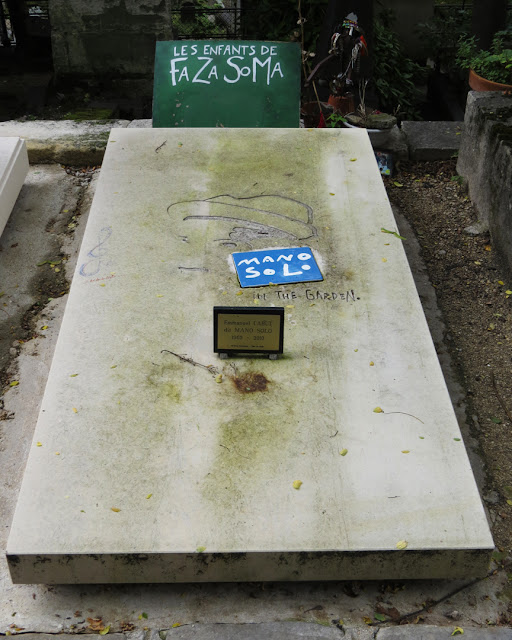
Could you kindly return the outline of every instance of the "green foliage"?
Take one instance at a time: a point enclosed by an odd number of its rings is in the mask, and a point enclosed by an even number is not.
[[[472,69],[479,75],[491,81],[506,84],[512,84],[512,32],[508,30],[495,33],[490,51],[483,50],[479,48],[478,43],[475,37],[463,37],[459,39],[456,59],[459,66],[465,69]]]
[[[206,0],[196,0],[195,5],[198,10],[193,21],[183,21],[179,12],[172,13],[171,22],[174,35],[193,35],[198,38],[205,37],[217,37],[226,35],[226,27],[217,23],[209,17],[209,14],[204,12],[209,9],[219,9],[223,6],[219,4],[210,5]]]
[[[467,36],[471,30],[471,11],[467,8],[443,7],[427,22],[418,24],[417,30],[419,37],[422,42],[425,55],[433,61],[437,70],[447,73],[453,73],[459,70],[456,62],[457,42],[463,36]]]
[[[298,14],[298,0],[253,0],[245,0],[243,23],[245,39],[280,41],[301,41],[301,27]],[[310,0],[301,4],[301,13],[304,20],[304,49],[308,51],[314,51],[318,37],[320,33],[327,4],[327,0]]]
[[[328,128],[340,128],[346,121],[346,117],[345,119],[342,115],[335,113],[333,113],[328,116],[326,123]]]
[[[404,119],[420,119],[419,108],[421,96],[417,85],[424,80],[426,69],[404,54],[398,35],[392,29],[394,18],[392,12],[386,10],[381,12],[374,22],[373,79],[379,100],[379,106],[382,111],[394,114]]]

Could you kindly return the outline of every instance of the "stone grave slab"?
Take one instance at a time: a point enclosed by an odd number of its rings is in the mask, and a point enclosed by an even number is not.
[[[25,141],[17,137],[0,137],[0,235],[1,235],[10,215],[25,179],[29,169],[28,158]]]
[[[78,583],[451,578],[485,575],[493,542],[429,332],[367,134],[359,130],[224,129],[113,129],[83,242],[8,542],[7,555],[13,582]],[[213,306],[280,306],[285,308],[284,353],[277,359],[235,356],[222,361],[213,351]],[[310,246],[325,280],[319,282],[241,289],[230,256],[237,251]]]

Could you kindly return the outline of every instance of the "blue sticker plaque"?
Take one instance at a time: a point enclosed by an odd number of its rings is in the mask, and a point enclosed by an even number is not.
[[[306,247],[295,247],[297,248],[274,249],[232,253],[233,258],[238,277],[242,288],[266,286],[273,284],[285,284],[289,283],[323,281],[323,277],[310,248]]]

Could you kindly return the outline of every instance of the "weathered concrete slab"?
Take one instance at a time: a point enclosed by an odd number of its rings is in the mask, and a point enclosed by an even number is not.
[[[465,129],[457,166],[458,172],[467,180],[470,196],[478,211],[479,223],[473,231],[477,233],[489,229],[494,244],[512,271],[512,223],[511,219],[512,203],[512,97],[504,95],[500,92],[476,92],[472,91],[468,94],[465,117]]]
[[[24,141],[17,137],[0,137],[0,235],[1,235],[13,208],[27,174],[29,166],[26,147]]]
[[[387,130],[377,131],[369,133],[370,140],[374,149],[378,151],[384,151],[393,153],[395,160],[407,160],[409,157],[409,150],[404,133],[396,124],[391,129]]]
[[[459,150],[464,123],[460,122],[442,121],[424,122],[408,121],[404,121],[401,128],[406,140],[409,151],[410,159],[414,161],[429,161],[449,159]]]
[[[89,219],[7,547],[10,569],[14,582],[157,582],[459,577],[485,574],[493,543],[400,239],[386,232],[396,228],[366,132],[337,130],[136,130],[113,130]],[[286,307],[285,355],[279,360],[237,358],[220,362],[212,352],[212,307],[274,305]],[[228,259],[234,250],[310,245],[322,269],[325,281],[242,291]],[[252,380],[265,378],[267,384],[251,389]]]

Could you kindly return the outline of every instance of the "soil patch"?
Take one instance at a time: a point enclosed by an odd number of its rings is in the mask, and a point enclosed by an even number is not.
[[[512,276],[494,250],[489,234],[470,236],[464,230],[477,221],[477,215],[452,161],[402,165],[397,176],[385,179],[389,197],[414,228],[447,328],[445,340],[465,391],[471,435],[478,440],[485,467],[487,482],[482,493],[491,517],[494,539],[500,550],[510,552],[512,536],[512,291]]]

